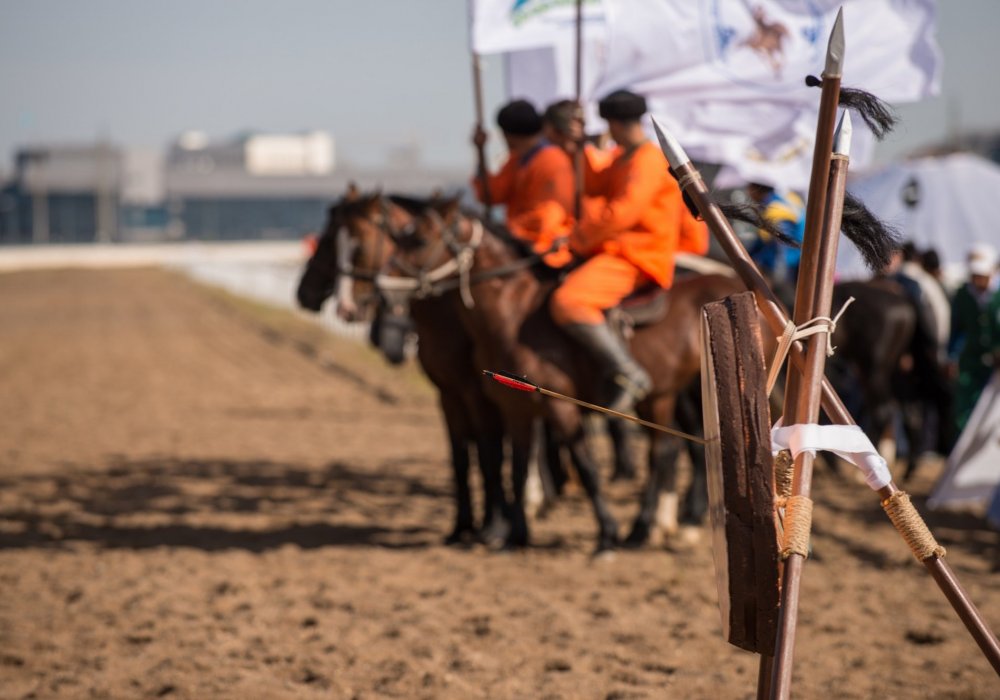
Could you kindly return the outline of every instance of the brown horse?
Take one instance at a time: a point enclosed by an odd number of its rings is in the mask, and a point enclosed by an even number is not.
[[[424,293],[450,300],[473,344],[475,368],[509,370],[557,391],[592,401],[598,400],[599,368],[549,317],[547,300],[556,283],[554,277],[536,274],[538,258],[524,257],[524,250],[501,231],[492,229],[475,216],[460,211],[454,202],[428,208],[418,219],[411,239],[399,247],[386,266],[387,277],[412,280]],[[640,417],[665,425],[674,424],[680,395],[697,381],[700,363],[700,312],[702,305],[742,290],[742,285],[730,276],[706,275],[679,280],[669,293],[669,309],[661,320],[637,329],[631,341],[633,354],[653,378],[654,390],[637,408]],[[483,386],[500,408],[511,443],[514,490],[510,544],[523,547],[529,541],[524,509],[524,488],[533,436],[532,425],[535,415],[543,415],[569,451],[584,488],[592,502],[599,529],[597,551],[613,549],[618,543],[618,529],[601,492],[597,467],[586,444],[580,412],[572,403],[540,400],[539,395],[519,393],[488,382]],[[649,478],[643,494],[641,507],[627,542],[637,545],[647,540],[662,493],[673,497],[672,526],[676,527],[676,462],[679,440],[655,431],[650,434]],[[461,262],[450,277],[440,278],[434,272],[457,260]],[[694,459],[696,471],[705,467],[703,458]]]
[[[471,338],[462,332],[454,306],[446,300],[433,297],[411,301],[408,310],[420,339],[417,359],[439,393],[439,401],[448,432],[455,489],[456,509],[455,525],[445,542],[460,543],[477,534],[469,484],[470,446],[475,444],[484,487],[485,514],[478,535],[486,544],[501,543],[506,535],[505,500],[500,478],[503,455],[502,423],[496,406],[486,398],[472,365]],[[317,312],[330,294],[335,294],[338,314],[351,320],[366,310],[364,300],[374,301],[373,284],[375,273],[395,250],[399,232],[405,232],[413,219],[408,209],[423,206],[415,200],[400,198],[362,197],[352,191],[330,210],[326,227],[300,281],[297,294],[300,306]],[[373,325],[373,340],[394,346],[386,353],[391,361],[402,361],[401,333],[386,332],[399,313]]]

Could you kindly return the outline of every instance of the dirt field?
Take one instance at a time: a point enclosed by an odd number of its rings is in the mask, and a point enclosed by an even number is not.
[[[5,698],[741,698],[754,696],[757,659],[722,642],[708,543],[621,553],[611,562],[589,561],[595,527],[583,499],[573,496],[534,529],[536,547],[520,555],[442,547],[451,516],[443,433],[431,391],[412,369],[392,372],[364,348],[330,337],[292,315],[238,302],[163,271],[11,272],[0,277],[0,697]],[[1000,698],[998,680],[930,579],[887,523],[872,494],[854,480],[820,473],[816,481],[814,556],[805,570],[794,695],[803,698]],[[967,517],[934,515],[930,521],[963,583],[992,624],[1000,629],[1000,542]],[[614,509],[624,523],[635,512],[634,484],[612,488]],[[919,508],[941,465],[929,465],[913,488]]]

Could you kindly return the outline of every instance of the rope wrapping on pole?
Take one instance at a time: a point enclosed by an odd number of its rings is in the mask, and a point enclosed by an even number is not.
[[[882,501],[882,506],[895,527],[908,545],[918,561],[922,562],[933,557],[939,558],[944,556],[946,552],[945,548],[938,543],[917,510],[912,504],[909,494],[902,491],[898,491],[888,498]]]

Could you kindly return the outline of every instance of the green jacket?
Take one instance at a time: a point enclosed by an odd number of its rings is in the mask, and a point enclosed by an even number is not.
[[[959,371],[981,376],[988,377],[992,370],[993,355],[1000,347],[1000,292],[995,292],[987,303],[982,305],[978,303],[967,285],[963,285],[956,293],[952,303],[951,334],[949,344],[949,355],[958,362]]]

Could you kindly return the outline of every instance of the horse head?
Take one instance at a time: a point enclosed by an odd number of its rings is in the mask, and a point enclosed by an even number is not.
[[[409,224],[409,217],[404,210],[391,206],[380,193],[363,195],[352,185],[342,199],[330,208],[326,225],[317,243],[316,251],[308,263],[299,284],[297,295],[300,305],[309,310],[318,311],[326,299],[335,295],[337,315],[348,321],[358,320],[370,310],[369,302],[375,298],[373,283],[376,272],[393,251],[395,236]]]

